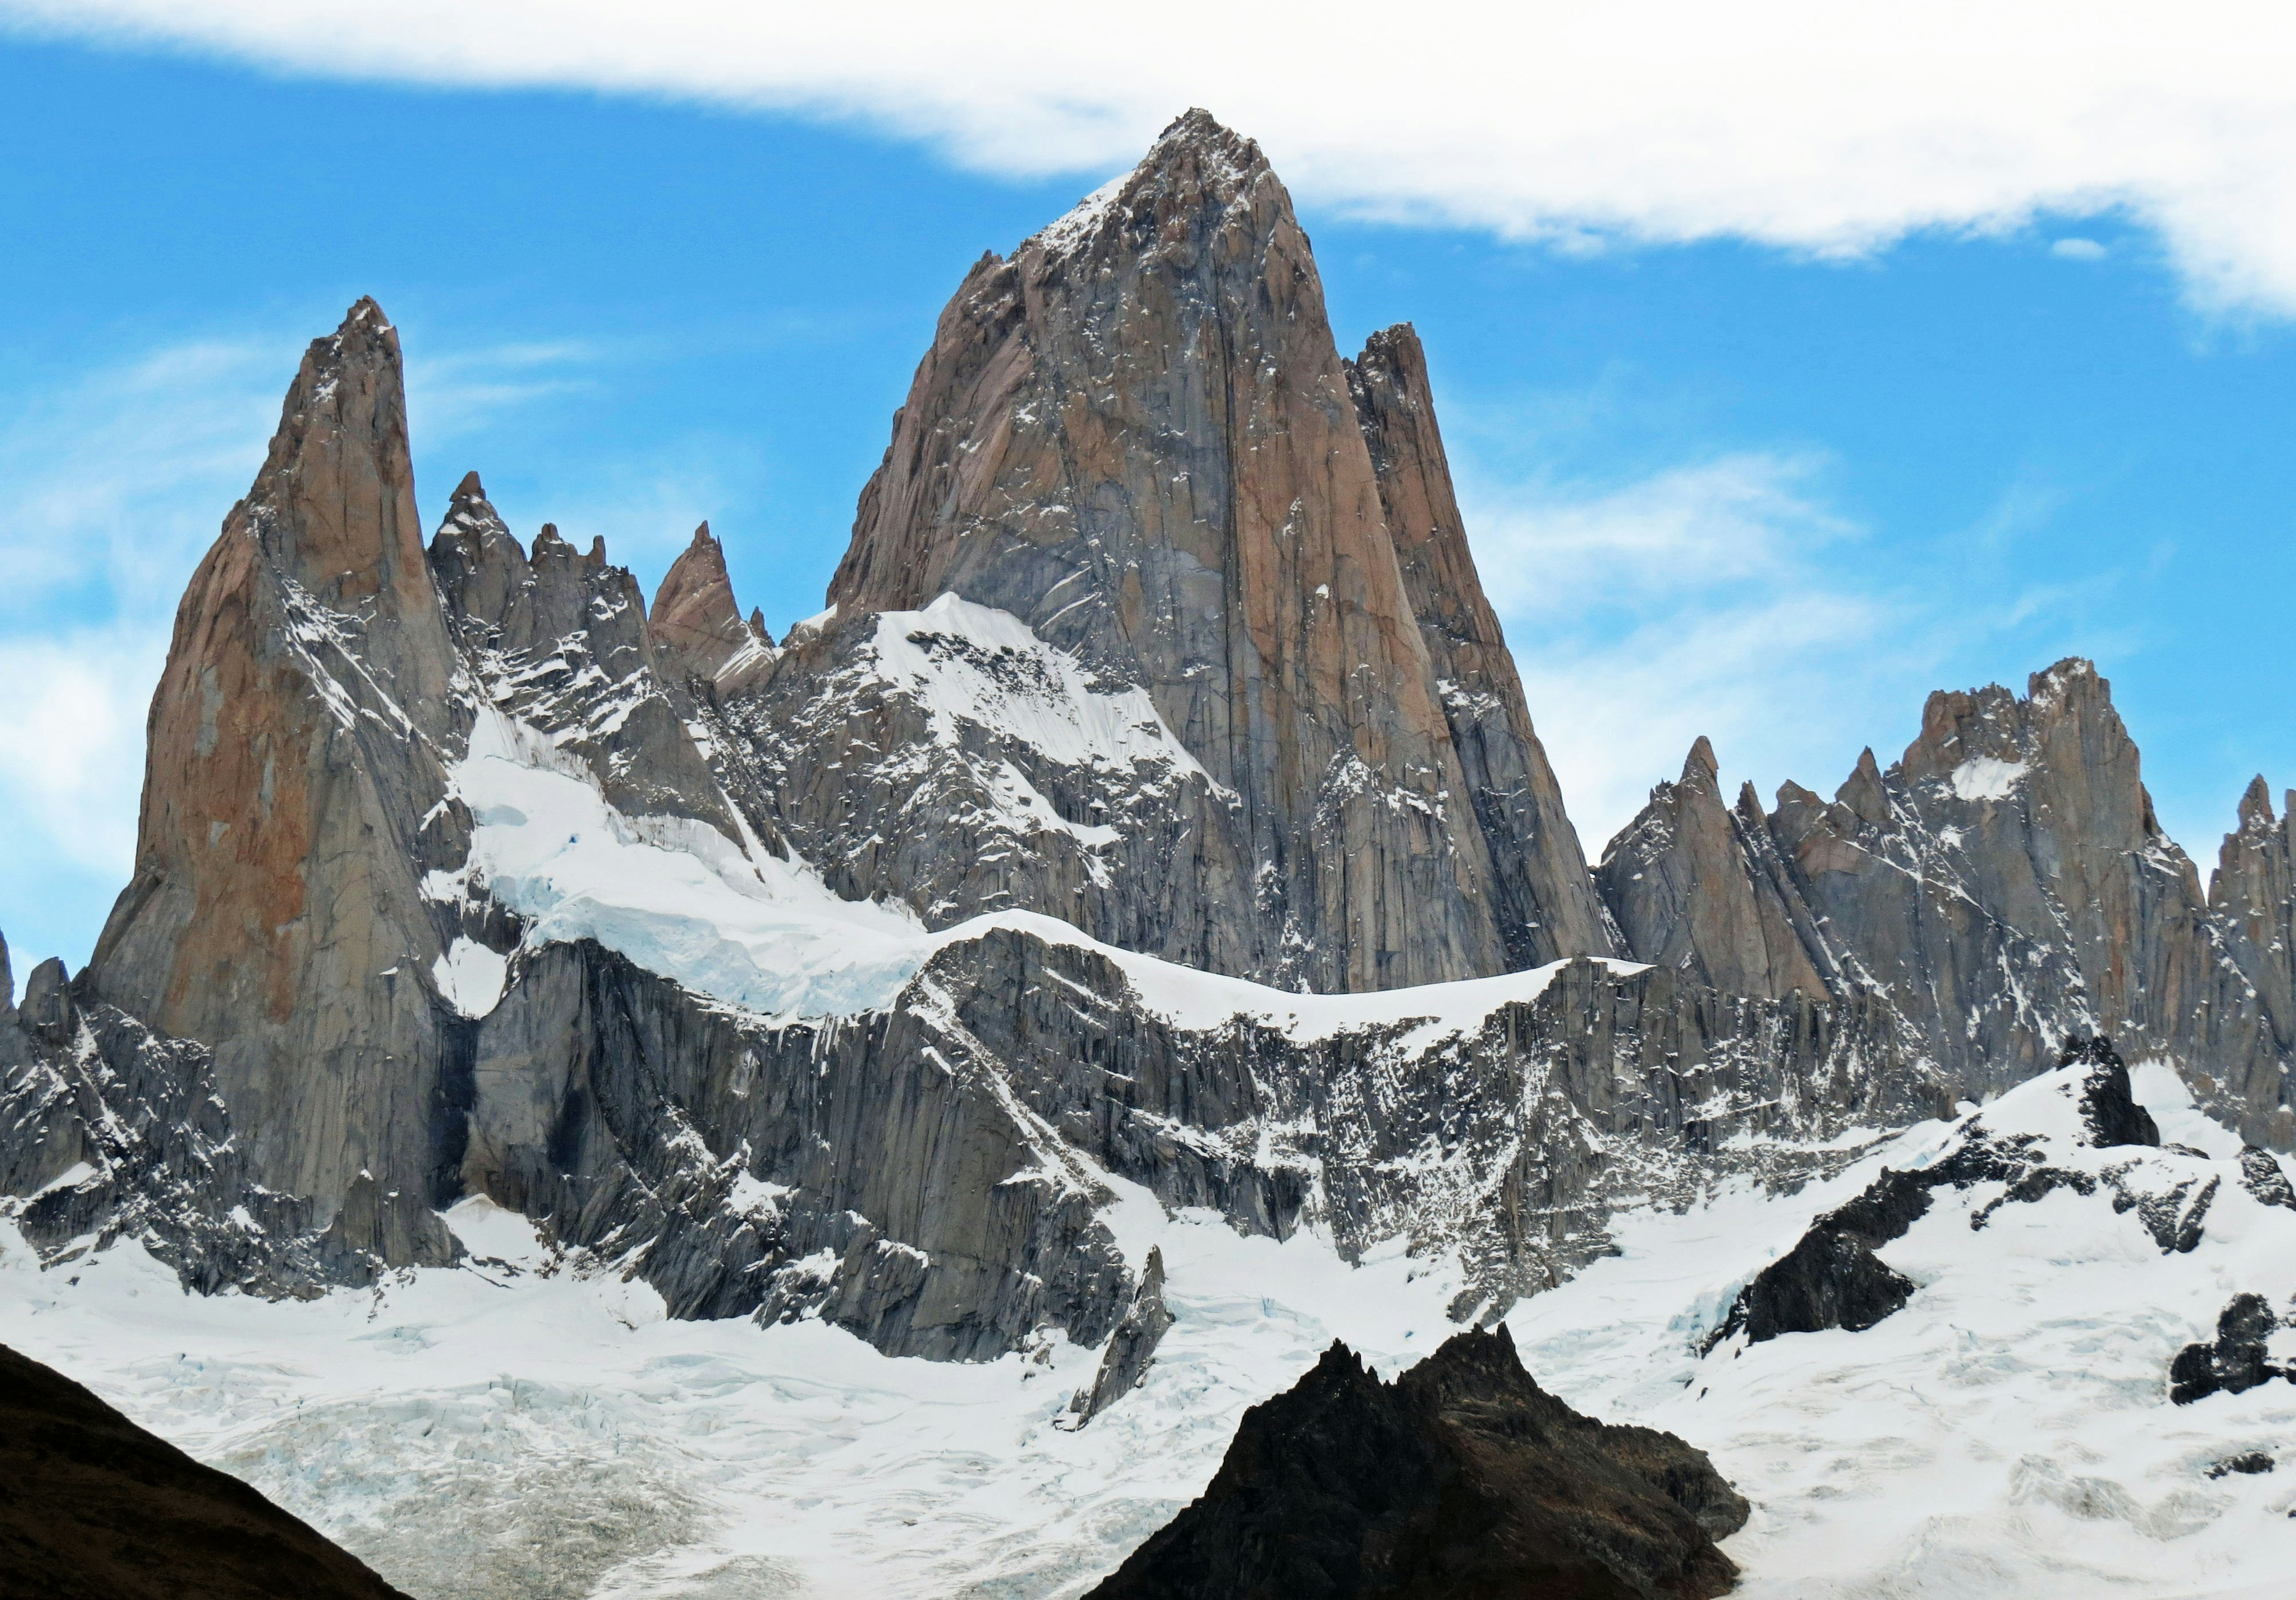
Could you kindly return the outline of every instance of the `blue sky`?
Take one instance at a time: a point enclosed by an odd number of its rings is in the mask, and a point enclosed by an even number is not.
[[[1866,743],[1889,760],[1913,734],[1927,690],[2022,679],[2066,652],[2093,655],[2112,681],[2167,827],[2207,867],[2250,775],[2296,784],[2287,617],[2296,573],[2296,274],[2263,242],[2182,205],[2171,178],[1936,199],[1926,169],[1876,170],[1902,204],[1798,201],[1817,181],[1750,133],[1745,162],[1770,188],[1703,218],[1622,166],[1601,192],[1661,198],[1587,225],[1585,201],[1347,166],[1348,144],[1247,82],[1211,110],[1265,143],[1300,196],[1343,348],[1396,319],[1419,325],[1479,556],[1591,854],[1702,732],[1715,738],[1726,777],[1834,788]],[[1136,154],[1156,121],[1128,103],[1009,150],[955,112],[913,115],[867,98],[773,103],[573,69],[540,86],[416,64],[351,83],[308,70],[288,45],[180,50],[70,29],[0,44],[0,659],[16,708],[0,759],[0,921],[21,972],[42,954],[82,961],[130,864],[143,712],[177,593],[258,460],[301,346],[372,292],[403,330],[423,515],[473,466],[522,537],[546,518],[579,541],[597,532],[649,587],[702,517],[725,538],[738,595],[777,631],[815,609],[941,302],[983,249],[1006,250]]]

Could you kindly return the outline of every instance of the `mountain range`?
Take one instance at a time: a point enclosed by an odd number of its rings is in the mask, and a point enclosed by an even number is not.
[[[2158,824],[2108,685],[2087,661],[2058,661],[2026,685],[1931,695],[1914,743],[1886,767],[1868,750],[1830,800],[1797,784],[1725,798],[1705,740],[1590,866],[1475,565],[1447,464],[1425,355],[1407,324],[1341,354],[1305,231],[1257,146],[1192,111],[1127,175],[961,283],[936,325],[821,611],[777,641],[741,608],[706,524],[649,601],[629,572],[545,526],[521,544],[469,474],[426,543],[416,509],[399,332],[371,299],[307,349],[261,470],[188,584],[153,706],[135,870],[85,971],[42,962],[0,1023],[0,1192],[45,1283],[137,1251],[190,1291],[254,1308],[401,1292],[428,1272],[611,1275],[650,1291],[668,1320],[824,1325],[897,1358],[1077,1370],[1060,1427],[1085,1438],[1147,1400],[1163,1340],[1186,1335],[1192,1257],[1156,1243],[1182,1222],[1439,1287],[1451,1322],[1521,1328],[1548,1294],[1598,1281],[1658,1219],[1762,1195],[1783,1257],[1835,1187],[2054,1074],[2100,1035],[2202,1123],[2260,1194],[2296,1137],[2296,800],[2251,787],[2208,882]],[[1668,1332],[1683,1350],[1742,1334],[1754,1261]],[[540,1254],[503,1253],[509,1213]],[[1838,1318],[1796,1334],[1861,1339]]]

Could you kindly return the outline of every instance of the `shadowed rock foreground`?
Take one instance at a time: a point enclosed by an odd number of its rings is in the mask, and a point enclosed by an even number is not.
[[[1294,1389],[1247,1412],[1221,1468],[1204,1493],[1092,1592],[1091,1600],[1698,1600],[1732,1588],[1737,1569],[1713,1542],[1743,1526],[1750,1508],[1698,1449],[1669,1433],[1598,1424],[1543,1391],[1521,1366],[1505,1329],[1463,1332],[1390,1385],[1337,1342]]]
[[[0,1347],[0,1596],[7,1600],[407,1600],[369,1568],[236,1479],[202,1465],[139,1427],[76,1383],[10,1349]]]

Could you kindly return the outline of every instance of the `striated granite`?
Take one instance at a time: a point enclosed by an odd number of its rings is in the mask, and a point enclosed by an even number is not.
[[[1356,360],[1342,364],[1377,480],[1386,524],[1491,866],[1488,897],[1512,966],[1534,965],[1575,954],[1603,954],[1611,946],[1575,829],[1565,813],[1560,786],[1535,734],[1516,669],[1472,560],[1438,426],[1423,350],[1413,327],[1406,323],[1374,334]]]
[[[447,1260],[454,1246],[420,1186],[441,1056],[432,972],[448,932],[422,894],[424,872],[460,861],[464,833],[446,798],[445,766],[468,718],[452,697],[455,657],[416,523],[398,334],[372,300],[361,300],[336,332],[308,349],[262,471],[191,579],[152,708],[135,877],[114,907],[90,965],[93,992],[162,1032],[206,1043],[257,1180],[333,1209],[366,1172],[392,1181],[358,1243],[394,1263]]]
[[[1285,191],[1256,146],[1196,111],[1174,122],[1136,168],[1013,252],[979,262],[941,316],[829,592],[840,617],[917,610],[944,592],[1007,612],[1100,675],[1140,688],[1229,803],[1200,810],[1186,901],[1201,927],[1164,930],[1153,951],[1201,952],[1217,970],[1322,991],[1379,989],[1485,974],[1546,955],[1603,951],[1558,806],[1529,849],[1554,860],[1529,872],[1510,840],[1506,895],[1478,812],[1529,768],[1528,724],[1507,726],[1470,787],[1418,614],[1488,613],[1479,592],[1447,598],[1407,588],[1370,448],[1327,318],[1310,249]],[[1423,586],[1474,582],[1472,563],[1422,564]],[[890,874],[869,891],[905,892]],[[1056,897],[1034,907],[1070,915]]]
[[[1647,808],[1610,845],[1596,876],[1631,953],[1736,992],[1775,996],[1797,988],[1837,1000],[1866,996],[1890,1013],[1917,1065],[1955,1096],[1988,1097],[2046,1068],[2064,1039],[2104,1031],[2133,1056],[2159,1054],[2177,1063],[2210,1107],[2252,1141],[2287,1147],[2296,1137],[2287,1066],[2292,1048],[2280,929],[2288,915],[2286,853],[2260,790],[2251,790],[2240,832],[2226,841],[2213,907],[2189,858],[2160,828],[2142,783],[2138,752],[2112,705],[2109,685],[2086,661],[2070,660],[2033,676],[2022,698],[1999,687],[1931,696],[1919,736],[1885,772],[1867,751],[1832,803],[1789,783],[1767,815],[1749,790],[1726,812],[1716,787],[1713,752],[1702,739],[1677,784],[1658,786]]]

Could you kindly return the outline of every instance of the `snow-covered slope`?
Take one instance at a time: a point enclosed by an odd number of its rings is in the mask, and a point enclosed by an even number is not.
[[[2214,1339],[2220,1311],[2236,1293],[2262,1293],[2285,1317],[2296,1294],[2296,1209],[2264,1202],[2246,1185],[2237,1142],[2197,1111],[2176,1075],[2155,1066],[2135,1075],[2167,1138],[2195,1153],[2086,1145],[2070,1104],[2082,1068],[2046,1073],[1968,1117],[1913,1129],[1832,1180],[1783,1200],[1732,1188],[1681,1217],[1648,1211],[1620,1223],[1621,1253],[1510,1317],[1527,1365],[1577,1407],[1677,1432],[1702,1446],[1756,1504],[1752,1521],[1726,1547],[1746,1570],[1747,1600],[1862,1600],[1931,1595],[1957,1600],[2286,1596],[2296,1559],[2296,1384],[2278,1381],[2182,1407],[2170,1404],[2169,1368],[2187,1342]],[[2051,1168],[2120,1180],[2132,1192],[2217,1185],[2192,1251],[2166,1250],[2106,1180],[2091,1194],[2062,1183],[2029,1202],[2004,1201],[2005,1183],[1939,1188],[1931,1210],[1879,1255],[1917,1286],[1906,1306],[1862,1333],[1836,1329],[1699,1350],[1744,1283],[1800,1241],[1804,1224],[1861,1193],[1882,1170],[1926,1168],[1966,1144],[1973,1123],[1999,1142],[2030,1135]],[[2277,1462],[2271,1473],[2218,1469],[2257,1451]]]
[[[44,1273],[13,1235],[0,1232],[0,1339],[62,1367],[144,1424],[247,1478],[422,1596],[1073,1596],[1209,1481],[1243,1407],[1286,1386],[1337,1336],[1392,1373],[1443,1338],[1456,1274],[1390,1251],[1349,1268],[1312,1228],[1278,1244],[1123,1186],[1115,1220],[1128,1253],[1163,1251],[1177,1321],[1139,1392],[1078,1432],[1060,1425],[1095,1355],[1059,1339],[974,1366],[886,1358],[833,1327],[674,1322],[646,1287],[541,1247],[520,1218],[472,1200],[449,1216],[476,1259],[308,1303],[184,1296],[169,1272],[127,1246]],[[1972,1118],[1923,1125],[1792,1198],[1732,1184],[1680,1214],[1652,1209],[1618,1219],[1620,1251],[1508,1317],[1534,1375],[1578,1407],[1672,1430],[1706,1449],[1755,1504],[1753,1520],[1725,1548],[1744,1569],[1747,1600],[2280,1596],[2296,1555],[2296,1383],[2169,1404],[2168,1367],[2236,1292],[2260,1292],[2284,1311],[2296,1287],[2296,1211],[2257,1198],[2231,1143],[2163,1070],[2136,1075],[2166,1138],[2208,1153],[2088,1146],[2067,1104],[2079,1068],[2045,1076],[1973,1115],[1996,1140],[2031,1134],[2053,1167],[2219,1180],[2193,1250],[2163,1251],[2138,1214],[2069,1186],[1994,1208],[2001,1186],[1950,1190],[1882,1257],[1919,1286],[1904,1308],[1862,1333],[1833,1330],[1697,1351],[1743,1283],[1882,1170],[1931,1164],[1967,1144]],[[2275,1473],[2212,1472],[2256,1451],[2281,1460]]]

